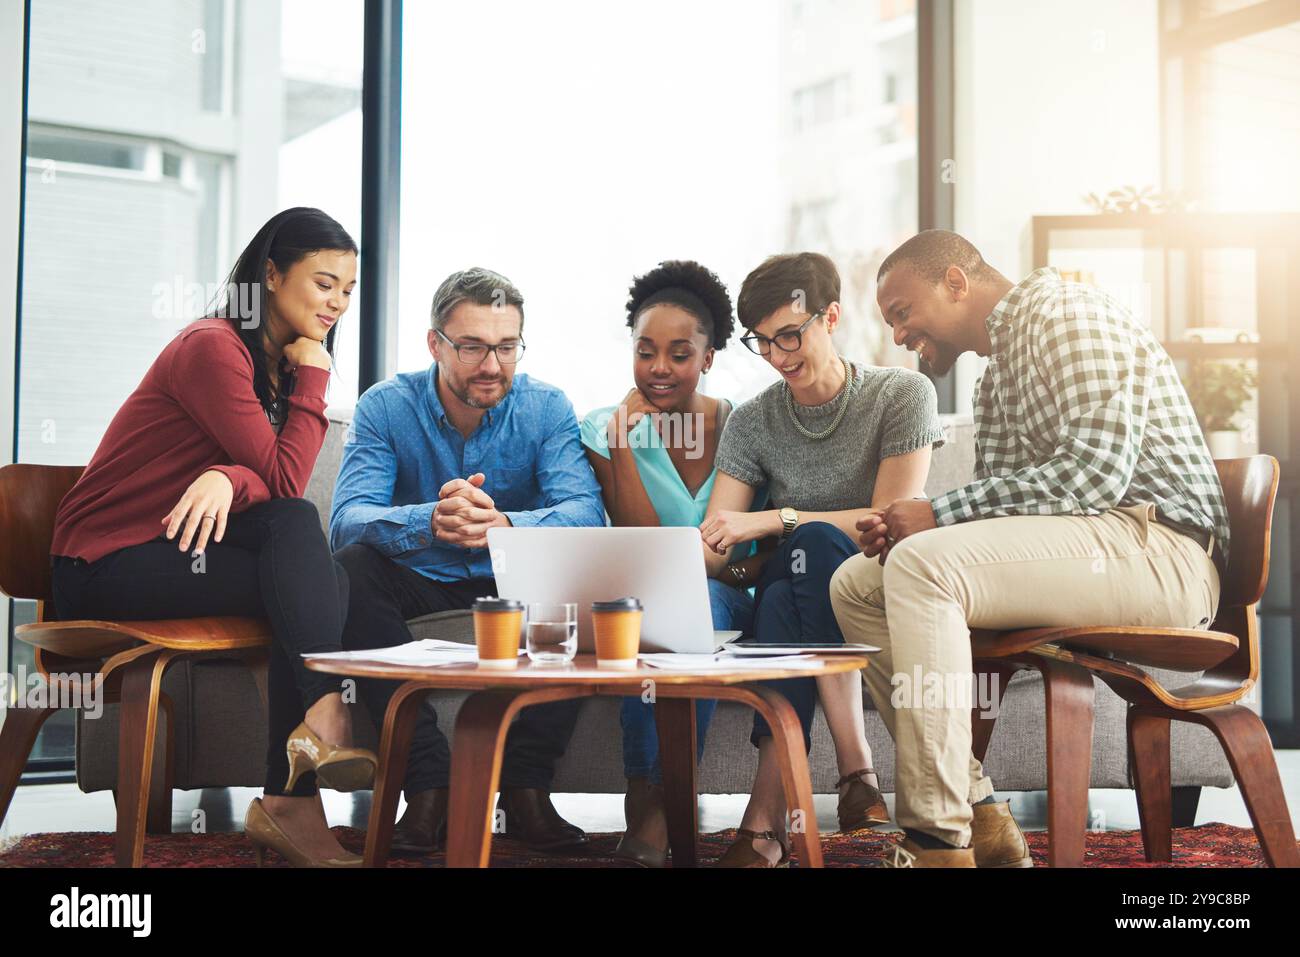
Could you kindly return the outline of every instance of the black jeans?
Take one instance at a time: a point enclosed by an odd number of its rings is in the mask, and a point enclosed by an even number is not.
[[[350,589],[348,612],[342,642],[347,650],[390,647],[413,641],[406,619],[437,612],[470,608],[477,597],[496,594],[495,579],[481,578],[450,582],[434,581],[364,545],[352,544],[334,554],[347,573]],[[550,789],[555,761],[562,756],[574,729],[581,702],[573,699],[523,708],[508,733],[500,781],[502,787]],[[450,750],[431,703],[422,704],[414,728],[404,789],[408,798],[424,790],[449,786]],[[380,724],[399,682],[370,679],[358,681],[358,692],[375,722]]]
[[[813,522],[800,525],[765,564],[755,595],[754,636],[755,641],[783,644],[816,643],[845,643],[829,599],[829,582],[841,563],[859,552],[857,544],[839,528],[827,522]],[[817,698],[816,679],[811,677],[761,682],[786,696],[800,719],[806,750],[811,748],[811,729]],[[757,747],[761,737],[771,737],[771,730],[763,718],[755,713],[751,742]]]
[[[268,618],[274,638],[270,653],[268,683],[268,736],[266,794],[284,795],[289,772],[285,743],[310,706],[323,696],[341,691],[341,678],[306,669],[301,654],[340,650],[349,589],[345,572],[332,558],[315,506],[307,500],[281,498],[268,501],[229,516],[222,543],[209,542],[204,555],[196,559],[178,549],[177,540],[160,539],[118,550],[93,562],[57,555],[52,561],[52,581],[55,609],[59,619],[145,620],[210,616],[251,616]],[[315,775],[302,775],[291,793],[297,797],[315,794]]]

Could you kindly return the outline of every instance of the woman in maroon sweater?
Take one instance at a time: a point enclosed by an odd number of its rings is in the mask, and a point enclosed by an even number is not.
[[[189,324],[168,344],[115,416],[84,473],[59,506],[52,548],[54,604],[59,619],[138,620],[244,614],[268,619],[274,636],[269,669],[269,749],[265,796],[251,804],[245,826],[260,861],[267,846],[299,865],[359,866],[361,858],[344,851],[327,827],[315,780],[342,791],[370,786],[376,761],[372,752],[351,748],[351,729],[338,678],[305,669],[302,653],[339,650],[347,600],[347,575],[333,559],[314,506],[302,497],[326,432],[325,397],[337,321],[348,307],[357,272],[357,245],[338,223],[317,209],[293,208],[274,216],[255,236],[232,269],[225,302],[212,317]]]

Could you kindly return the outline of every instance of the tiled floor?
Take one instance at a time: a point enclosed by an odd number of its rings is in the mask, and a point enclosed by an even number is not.
[[[0,840],[32,832],[88,830],[107,831],[114,829],[115,808],[109,792],[84,794],[71,784],[21,786],[0,829]],[[238,788],[174,793],[173,828],[190,829],[201,816],[205,831],[242,830],[243,814],[249,802],[260,793],[258,789]],[[622,795],[559,794],[553,799],[559,812],[590,833],[618,831],[623,828]],[[1113,830],[1138,828],[1136,805],[1131,791],[1095,790],[1090,793],[1092,827]],[[1203,788],[1196,823],[1216,821],[1249,828],[1250,822],[1236,787],[1229,789]],[[737,826],[746,802],[746,795],[706,795],[701,798],[701,829],[715,831]],[[364,827],[370,804],[369,792],[351,796],[325,791],[326,812],[332,824]],[[1011,799],[1013,813],[1026,829],[1043,829],[1047,822],[1044,792],[1012,792],[998,797]],[[1300,750],[1277,751],[1278,762],[1293,821],[1300,833]],[[816,801],[819,828],[828,831],[836,828],[835,796],[819,795]]]

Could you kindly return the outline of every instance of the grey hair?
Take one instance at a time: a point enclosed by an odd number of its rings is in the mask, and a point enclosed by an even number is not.
[[[508,306],[515,306],[520,314],[522,328],[523,312],[523,297],[515,285],[499,273],[480,267],[472,267],[452,274],[443,281],[434,294],[431,312],[432,329],[442,330],[454,309],[463,302],[503,309]]]

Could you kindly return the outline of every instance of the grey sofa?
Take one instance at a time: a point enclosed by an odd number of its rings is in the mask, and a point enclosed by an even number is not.
[[[177,723],[174,739],[175,787],[182,789],[262,785],[267,732],[264,709],[250,670],[237,660],[204,660],[179,663],[164,677],[164,689],[173,700]],[[1022,671],[1008,685],[986,760],[987,769],[998,791],[1036,791],[1046,787],[1044,710],[1040,676]],[[596,698],[585,701],[573,739],[555,774],[555,792],[620,793],[624,790],[618,698]],[[756,752],[748,742],[752,712],[740,705],[722,701],[715,716],[698,776],[702,793],[748,793],[756,764]],[[1177,721],[1172,726],[1172,773],[1174,786],[1194,798],[1198,786],[1230,787],[1234,780],[1224,757],[1207,730]],[[1131,788],[1125,733],[1125,704],[1098,680],[1091,783],[1093,788]],[[117,720],[115,704],[97,721],[77,720],[76,767],[78,786],[88,792],[116,787]],[[935,453],[926,491],[935,494],[968,482],[975,461],[970,421],[952,420],[945,424],[949,441]],[[347,422],[346,415],[331,414],[330,428],[307,492],[326,525]],[[832,793],[837,775],[831,740],[819,708],[810,759],[815,792]],[[893,792],[893,742],[867,696],[866,729],[884,791]],[[452,612],[415,619],[409,625],[414,636],[473,641],[468,613]],[[462,694],[432,693],[427,706],[436,708],[442,729],[451,731]],[[377,742],[375,723],[356,705],[357,743],[374,748]]]

